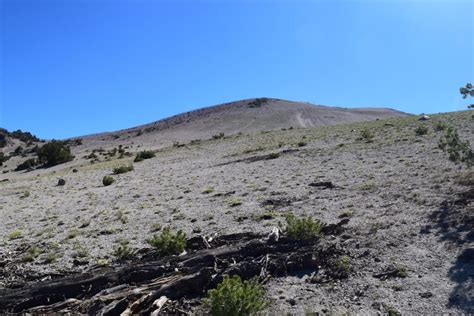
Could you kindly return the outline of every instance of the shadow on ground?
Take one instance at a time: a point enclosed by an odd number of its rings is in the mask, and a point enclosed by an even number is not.
[[[431,218],[435,224],[433,228],[437,231],[441,241],[446,241],[458,245],[462,250],[453,265],[449,271],[448,276],[456,285],[449,297],[448,306],[458,308],[467,313],[474,313],[474,186],[465,191],[457,194],[455,198],[443,202],[439,210],[432,214]]]

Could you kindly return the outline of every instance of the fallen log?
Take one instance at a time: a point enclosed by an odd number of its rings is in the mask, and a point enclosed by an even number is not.
[[[209,246],[214,247],[207,250],[207,245],[195,244],[198,249],[189,249],[187,255],[160,257],[153,253],[143,253],[138,257],[111,267],[96,268],[84,273],[58,279],[29,284],[23,288],[0,291],[0,312],[5,313],[13,312],[50,313],[62,312],[110,315],[123,313],[127,315],[139,313],[153,313],[157,308],[155,302],[165,295],[170,300],[177,300],[186,297],[202,297],[208,289],[213,288],[221,281],[224,275],[238,275],[244,279],[256,277],[282,276],[304,270],[332,269],[330,262],[344,253],[335,243],[319,239],[304,241],[292,241],[283,237],[276,240],[263,235],[249,234],[216,237]],[[346,221],[334,225],[332,233],[338,232]]]

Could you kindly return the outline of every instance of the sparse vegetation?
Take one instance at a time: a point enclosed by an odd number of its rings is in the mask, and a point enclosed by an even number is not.
[[[442,121],[437,121],[435,122],[433,127],[435,131],[440,131],[444,130],[448,127],[447,124]]]
[[[9,135],[12,138],[14,138],[26,143],[34,142],[38,142],[41,140],[29,132],[24,132],[21,130],[15,130],[17,131],[10,132]]]
[[[214,192],[214,188],[212,187],[209,187],[205,188],[202,192],[202,194],[209,194],[213,192]]]
[[[108,186],[112,184],[115,181],[113,177],[109,176],[104,176],[102,182],[104,186]]]
[[[361,131],[360,135],[360,139],[365,141],[366,142],[372,142],[374,135],[367,129],[365,129]]]
[[[238,198],[235,197],[230,199],[229,198],[228,203],[230,207],[234,207],[238,206],[242,204],[242,201]]]
[[[186,237],[182,229],[176,232],[172,231],[170,227],[165,227],[162,231],[160,235],[155,235],[151,238],[146,240],[146,242],[156,249],[157,252],[162,255],[177,255],[183,252],[186,246]]]
[[[38,164],[36,159],[32,158],[28,159],[22,163],[18,165],[15,169],[15,171],[30,170],[34,169],[37,165]]]
[[[240,277],[236,275],[232,277],[226,275],[221,283],[214,289],[208,291],[206,303],[209,307],[210,314],[219,316],[230,315],[251,315],[256,313],[265,309],[267,305],[264,289],[258,283],[256,280],[246,281],[242,281]]]
[[[134,169],[133,165],[128,165],[130,166],[120,166],[113,169],[113,173],[116,174],[121,174],[126,173],[130,171],[133,171]]]
[[[268,159],[276,159],[280,157],[280,154],[278,152],[275,152],[271,153],[268,155]]]
[[[350,257],[346,255],[344,255],[340,257],[335,261],[335,272],[339,274],[341,278],[342,277],[347,277],[349,273],[350,267]]]
[[[24,150],[22,146],[18,146],[18,148],[17,146],[11,155],[13,156],[17,156],[22,154]]]
[[[288,238],[292,240],[307,240],[315,238],[320,236],[322,229],[325,225],[320,220],[314,220],[310,217],[297,218],[296,216],[290,213],[285,216],[287,224],[286,228],[285,233]]]
[[[135,158],[134,161],[134,162],[138,162],[142,161],[146,159],[150,159],[154,157],[155,157],[155,153],[152,151],[141,151],[137,153]]]
[[[415,134],[419,136],[420,136],[424,135],[428,133],[428,127],[424,125],[422,125],[418,126],[415,130]]]
[[[28,198],[30,196],[30,192],[28,191],[24,191],[20,197],[21,199]]]
[[[224,136],[224,133],[221,132],[221,133],[211,136],[213,137],[211,138],[215,140],[224,138],[225,134]]]
[[[36,258],[42,253],[42,250],[38,247],[34,245],[31,245],[26,254],[22,257],[22,261],[25,262],[32,262]]]
[[[5,156],[3,152],[0,152],[0,166],[2,166],[4,162],[6,162],[9,158],[10,160],[10,156]]]
[[[130,257],[134,254],[134,252],[129,246],[129,241],[125,239],[120,239],[114,247],[114,256],[118,258],[120,260],[126,259]]]
[[[404,278],[408,277],[408,271],[406,267],[402,265],[397,265],[395,266],[397,273],[396,277]]]
[[[446,131],[444,136],[439,139],[438,145],[440,149],[449,154],[449,159],[454,162],[463,162],[469,167],[474,164],[474,154],[472,150],[468,141],[463,142],[460,138],[456,129],[450,126]]]
[[[44,260],[45,265],[46,264],[50,264],[54,262],[58,259],[58,255],[54,252],[49,252],[46,256]]]
[[[249,108],[256,108],[260,107],[265,104],[269,102],[268,98],[256,98],[255,100],[248,103]]]
[[[8,132],[6,130],[2,129],[0,131],[0,148],[4,148],[7,144],[7,134]]]
[[[10,240],[17,239],[21,237],[22,237],[22,231],[19,229],[15,229],[15,230],[9,233],[8,235],[8,239]]]

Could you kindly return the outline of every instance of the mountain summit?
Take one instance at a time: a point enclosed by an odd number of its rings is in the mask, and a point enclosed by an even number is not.
[[[114,139],[142,136],[146,138],[152,135],[163,141],[179,141],[210,137],[222,133],[226,135],[241,133],[248,133],[286,128],[303,128],[344,123],[367,121],[384,118],[406,116],[406,113],[386,108],[345,108],[319,105],[303,102],[298,102],[269,98],[252,98],[203,108],[180,114],[151,123],[111,133],[91,135],[91,137],[101,137],[108,135]]]

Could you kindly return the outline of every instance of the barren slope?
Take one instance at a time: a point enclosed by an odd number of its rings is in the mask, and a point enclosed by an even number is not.
[[[347,108],[320,106],[307,103],[265,98],[258,98],[238,101],[204,108],[180,114],[148,124],[116,132],[93,135],[84,138],[85,141],[109,140],[125,141],[131,138],[135,139],[138,133],[140,143],[168,143],[172,141],[187,141],[195,139],[208,138],[220,133],[227,135],[242,133],[248,133],[286,128],[313,127],[343,123],[373,120],[382,118],[406,116],[407,114],[395,110],[383,108]]]

